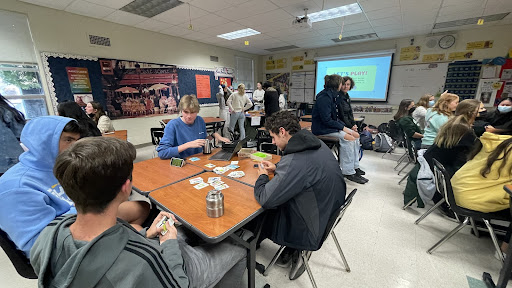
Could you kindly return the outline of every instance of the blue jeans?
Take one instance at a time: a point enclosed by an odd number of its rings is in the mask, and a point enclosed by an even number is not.
[[[359,168],[359,155],[360,143],[359,138],[355,139],[356,140],[350,141],[343,138],[347,134],[343,131],[338,131],[340,132],[331,133],[323,136],[338,137],[339,139],[339,158],[340,166],[343,175],[352,175],[356,173],[355,169]]]
[[[229,128],[231,132],[233,132],[237,122],[238,120],[238,123],[240,131],[240,140],[244,139],[245,137],[245,126],[244,128],[245,120],[245,113],[243,112],[235,112],[230,115],[230,119]]]

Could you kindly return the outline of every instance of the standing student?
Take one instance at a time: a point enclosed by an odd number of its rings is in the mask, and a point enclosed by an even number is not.
[[[191,155],[202,152],[202,148],[205,144],[205,139],[207,135],[205,122],[201,117],[197,115],[200,109],[199,103],[195,95],[186,95],[181,98],[178,109],[181,113],[180,117],[172,120],[167,124],[164,130],[164,134],[157,149],[159,157],[162,159],[168,159],[175,157],[185,158]],[[217,141],[225,142],[229,142],[229,139],[222,137],[216,132],[212,134]]]
[[[71,101],[65,101],[67,102],[60,103],[57,108],[59,116],[71,118],[75,119],[78,123],[81,128],[83,134],[81,135],[82,137],[101,136],[102,135],[100,131],[96,126],[93,120],[89,118],[82,108],[75,102]]]
[[[263,106],[264,102],[264,98],[265,90],[263,90],[263,87],[262,82],[257,82],[257,88],[253,93],[254,110],[258,111],[259,109],[260,111]]]
[[[253,105],[251,101],[245,93],[245,85],[241,83],[238,87],[237,91],[232,94],[226,102],[231,112],[230,118],[229,129],[231,133],[234,133],[234,129],[237,122],[239,127],[240,133],[240,140],[245,139],[245,111],[251,108]]]
[[[429,94],[425,94],[425,95],[421,97],[417,104],[415,109],[411,116],[412,116],[416,123],[420,128],[421,131],[424,131],[425,127],[425,119],[426,113],[428,108],[433,107],[435,104],[435,98],[433,95]]]
[[[424,136],[422,140],[422,148],[428,148],[433,144],[438,132],[442,125],[446,123],[453,114],[459,102],[459,98],[457,94],[448,93],[445,91],[440,98],[435,104],[433,108],[429,108],[425,116],[425,127]]]
[[[335,137],[339,138],[339,148],[340,166],[342,173],[347,179],[360,184],[365,184],[369,180],[361,176],[366,173],[359,168],[359,150],[360,148],[355,140],[359,138],[359,133],[349,128],[344,122],[339,119],[337,111],[336,98],[343,85],[341,76],[334,74],[330,75],[326,75],[324,79],[325,81],[324,89],[316,96],[316,102],[313,108],[312,119],[312,133],[316,135],[322,135]]]
[[[403,99],[400,104],[397,112],[394,116],[394,119],[407,137],[408,137],[408,145],[413,145],[418,151],[421,147],[421,140],[423,136],[422,132],[419,127],[414,121],[412,117],[410,112],[414,107],[414,102],[410,99]]]
[[[19,161],[18,157],[24,151],[20,145],[21,132],[25,124],[25,117],[22,113],[10,105],[10,102],[0,94],[0,147],[2,147],[0,150],[0,176]]]
[[[106,114],[104,110],[102,105],[98,102],[94,101],[92,101],[86,104],[85,110],[88,116],[91,117],[96,124],[101,133],[105,133],[114,132],[115,130],[111,120]]]
[[[274,113],[280,110],[279,105],[279,94],[277,90],[273,87],[271,83],[267,81],[267,82],[264,83],[263,88],[265,89],[264,100],[265,113],[265,117],[269,117],[270,116]]]

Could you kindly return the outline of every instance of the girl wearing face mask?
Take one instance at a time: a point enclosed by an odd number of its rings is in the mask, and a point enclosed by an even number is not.
[[[400,104],[397,112],[394,116],[394,120],[396,121],[398,125],[407,136],[408,137],[409,145],[412,144],[419,150],[421,146],[421,140],[423,136],[422,132],[419,127],[415,124],[413,119],[410,115],[410,111],[414,108],[414,102],[410,99],[403,99]]]
[[[440,97],[433,107],[428,109],[425,118],[425,125],[424,138],[422,139],[422,143],[421,148],[426,149],[433,145],[435,139],[442,125],[446,123],[453,115],[459,102],[459,98],[457,94],[448,93],[446,90]]]
[[[478,123],[475,123],[475,131],[479,137],[483,132],[498,133],[512,129],[512,97],[507,97],[502,100],[498,105],[497,109],[493,112],[487,113],[478,119]]]
[[[416,106],[416,108],[412,114],[412,116],[416,123],[420,128],[423,131],[425,128],[425,116],[428,108],[433,107],[435,103],[435,99],[433,95],[429,94],[425,94],[425,95],[421,97]]]

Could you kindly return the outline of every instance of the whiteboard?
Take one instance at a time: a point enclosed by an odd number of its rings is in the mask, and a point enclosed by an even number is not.
[[[400,101],[404,99],[412,99],[416,102],[426,93],[434,95],[438,92],[444,92],[444,86],[449,63],[432,63],[430,64],[420,64],[410,65],[392,66],[390,85],[388,92],[388,104],[395,105],[399,105]]]

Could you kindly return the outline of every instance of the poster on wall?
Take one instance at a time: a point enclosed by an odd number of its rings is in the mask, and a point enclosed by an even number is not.
[[[496,79],[481,79],[479,82],[476,99],[481,101],[484,105],[486,107],[490,107],[494,106],[494,104],[498,88],[495,83],[499,83],[499,78],[494,78]],[[501,86],[498,87],[501,88]]]
[[[231,87],[232,83],[231,78],[224,77],[220,77],[219,79],[220,85],[225,85],[227,87]]]
[[[207,75],[195,75],[196,81],[196,85],[197,97],[198,99],[205,98],[209,98],[211,97],[210,86],[210,77]]]
[[[448,60],[457,60],[472,59],[473,57],[473,51],[467,51],[463,52],[453,52],[448,54]]]
[[[493,40],[489,40],[485,41],[468,42],[465,49],[469,50],[478,49],[483,49],[492,48],[493,46]]]
[[[270,82],[271,82],[273,87],[277,87],[281,90],[281,94],[288,90],[289,86],[289,83],[290,73],[267,73],[266,76],[266,80]]]
[[[400,53],[400,61],[412,61],[417,60],[419,59],[421,50],[421,46],[407,46],[409,47],[405,47],[401,48]]]
[[[445,58],[445,54],[443,53],[439,53],[441,54],[427,54],[423,55],[422,62],[430,62],[443,61]]]
[[[178,113],[178,105],[180,98],[177,69],[175,65],[168,65],[131,61],[111,59],[100,59],[100,63],[103,63],[102,67],[112,67],[109,69],[102,69],[102,79],[103,89],[106,99],[106,106],[110,116],[114,119],[126,117],[137,117],[155,114],[174,114]]]
[[[94,100],[93,95],[91,94],[73,94],[74,98],[74,100],[79,106],[84,107],[90,102]]]
[[[66,67],[66,72],[68,77],[69,83],[74,100],[77,103],[82,107],[86,107],[87,103],[93,100],[92,90],[90,81],[89,76],[88,69],[84,67]]]

